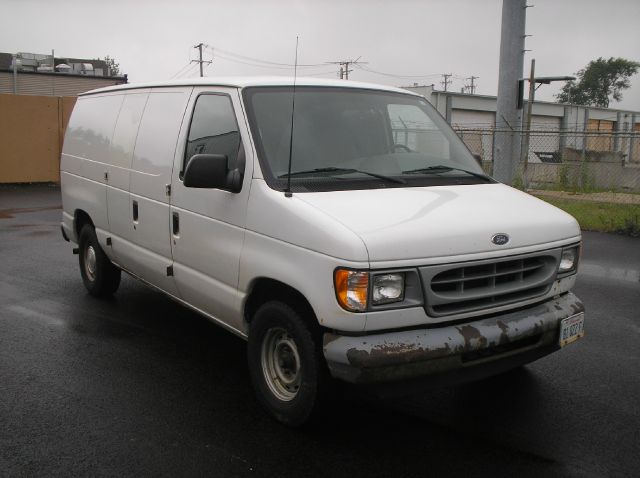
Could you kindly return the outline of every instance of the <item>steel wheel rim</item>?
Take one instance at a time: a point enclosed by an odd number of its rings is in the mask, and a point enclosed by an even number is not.
[[[84,260],[84,264],[85,272],[89,280],[93,282],[96,276],[96,254],[95,250],[91,244],[85,249]]]
[[[263,375],[270,390],[279,400],[286,401],[292,401],[297,395],[299,390],[301,378],[300,367],[300,358],[296,343],[284,328],[271,328],[267,332],[263,340],[261,350],[261,360]]]

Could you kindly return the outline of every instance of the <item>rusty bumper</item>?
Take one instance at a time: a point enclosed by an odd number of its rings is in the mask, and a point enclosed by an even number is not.
[[[324,334],[324,354],[332,375],[347,382],[362,383],[389,382],[428,376],[437,380],[447,375],[468,376],[475,369],[483,371],[478,378],[500,372],[537,359],[558,349],[558,340],[560,321],[565,318],[584,311],[581,301],[571,292],[548,301],[513,312],[499,314],[468,323],[423,329],[399,331],[363,336],[346,336],[330,333]]]

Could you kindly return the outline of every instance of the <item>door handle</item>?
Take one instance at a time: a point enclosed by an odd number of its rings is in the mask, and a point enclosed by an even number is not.
[[[172,231],[174,236],[178,236],[180,231],[179,222],[179,215],[177,212],[173,212],[172,215]]]
[[[138,222],[139,211],[138,208],[138,202],[135,200],[133,200],[132,205],[132,214],[133,220],[134,222]]]

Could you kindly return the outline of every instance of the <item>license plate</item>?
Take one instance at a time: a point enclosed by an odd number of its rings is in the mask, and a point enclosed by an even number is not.
[[[559,345],[563,347],[575,341],[584,336],[584,313],[580,313],[567,318],[566,318],[561,321],[559,341]]]

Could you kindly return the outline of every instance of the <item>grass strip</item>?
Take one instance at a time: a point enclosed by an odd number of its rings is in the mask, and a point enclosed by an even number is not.
[[[640,237],[640,205],[636,204],[626,204],[599,202],[591,202],[559,198],[553,198],[546,196],[537,196],[541,199],[565,211],[575,217],[583,230],[624,234],[634,237]]]

